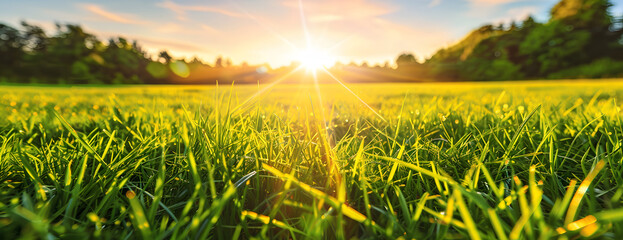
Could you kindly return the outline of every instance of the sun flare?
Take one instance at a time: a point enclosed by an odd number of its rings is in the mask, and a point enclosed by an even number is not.
[[[326,67],[330,67],[334,63],[334,59],[331,55],[326,52],[319,49],[309,48],[299,52],[297,55],[297,59],[300,63],[302,67],[303,67],[309,72],[315,72],[322,69]]]

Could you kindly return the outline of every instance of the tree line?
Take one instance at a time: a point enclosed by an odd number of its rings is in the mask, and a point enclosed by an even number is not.
[[[136,41],[131,42],[122,37],[110,38],[106,44],[92,34],[85,31],[81,26],[73,24],[56,24],[56,33],[50,36],[41,27],[21,21],[21,30],[0,22],[0,83],[84,84],[165,84],[180,83],[180,79],[188,79],[192,73],[208,78],[222,78],[226,80],[248,72],[257,73],[256,69],[244,63],[240,66],[234,66],[229,58],[218,57],[212,66],[196,58],[189,61],[182,59],[175,59],[166,51],[162,51],[153,56],[144,51]],[[190,83],[203,83],[194,78]]]
[[[389,64],[370,66],[366,63],[360,64],[338,64],[332,69],[348,81],[446,81],[472,81],[541,79],[623,77],[623,16],[614,17],[609,11],[613,4],[608,0],[561,0],[550,11],[550,19],[543,23],[535,21],[531,16],[519,23],[485,25],[473,31],[456,44],[439,50],[432,56],[420,64],[412,53],[401,53],[395,60],[395,68]],[[245,64],[234,66],[230,59],[217,58],[212,66],[196,58],[191,60],[175,59],[165,50],[154,56],[145,52],[136,41],[131,42],[122,37],[110,38],[106,44],[76,24],[56,24],[56,33],[49,35],[41,27],[22,21],[20,29],[0,23],[0,82],[63,84],[175,84],[183,83],[194,84],[221,82],[255,83],[259,81],[270,81],[272,75],[283,73],[296,66],[289,66],[271,70],[268,65],[252,66]]]

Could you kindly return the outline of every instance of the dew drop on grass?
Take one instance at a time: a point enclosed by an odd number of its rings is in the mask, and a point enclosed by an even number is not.
[[[131,190],[127,190],[125,194],[128,199],[133,199],[136,195],[137,194],[133,191]]]
[[[97,222],[99,219],[99,218],[96,213],[90,212],[92,213],[88,213],[87,216],[89,219],[90,220],[93,222]]]

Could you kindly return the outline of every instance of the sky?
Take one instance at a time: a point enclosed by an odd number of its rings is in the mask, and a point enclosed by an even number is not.
[[[107,38],[120,36],[136,41],[151,54],[167,49],[175,58],[188,58],[197,57],[211,64],[219,56],[230,58],[235,65],[244,62],[251,64],[269,63],[273,67],[288,65],[310,46],[311,51],[323,51],[335,61],[375,64],[393,61],[402,52],[411,52],[421,61],[435,53],[439,49],[450,45],[458,41],[473,29],[485,24],[509,23],[513,20],[520,22],[529,15],[533,15],[538,21],[546,21],[549,17],[549,10],[558,0],[299,0],[221,0],[217,1],[197,0],[138,0],[74,1],[42,0],[14,1],[5,0],[0,3],[0,22],[17,27],[22,20],[42,26],[50,34],[55,32],[55,22],[79,24],[102,41],[107,42]],[[616,5],[610,10],[617,16],[623,15],[623,3],[612,1]]]

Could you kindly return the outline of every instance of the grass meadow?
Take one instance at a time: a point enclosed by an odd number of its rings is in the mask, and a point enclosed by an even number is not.
[[[623,235],[623,131],[622,112],[623,82],[612,80],[580,80],[539,82],[384,84],[354,84],[348,85],[366,104],[339,85],[277,85],[263,92],[264,86],[134,86],[112,87],[2,86],[0,92],[0,235],[7,239],[207,239],[248,239],[255,238],[300,239],[562,239],[593,238],[620,239]]]

